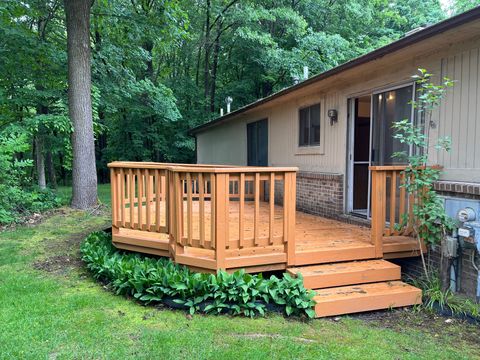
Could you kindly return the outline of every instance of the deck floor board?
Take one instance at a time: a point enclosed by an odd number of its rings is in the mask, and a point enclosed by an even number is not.
[[[295,234],[296,248],[296,253],[302,254],[302,259],[307,253],[316,254],[319,263],[333,261],[329,254],[336,251],[354,252],[358,249],[372,249],[370,234],[370,228],[343,222],[297,211],[296,216],[296,230]],[[239,201],[229,201],[229,241],[239,240]],[[244,239],[254,238],[254,202],[246,201],[244,209]],[[260,238],[269,236],[269,202],[261,202],[259,209],[259,225],[258,234]],[[417,250],[418,246],[414,238],[391,238],[385,247],[386,251],[394,249],[397,242],[404,249]],[[194,200],[192,208],[192,239],[200,239],[200,217],[199,202]],[[283,237],[283,207],[275,204],[274,228],[273,233],[275,237]],[[205,238],[208,242],[211,237],[211,212],[210,201],[205,201],[204,221]],[[198,251],[201,249],[187,248],[185,253],[210,258],[214,255],[212,251]],[[144,237],[161,239],[163,241],[168,239],[167,235],[153,232],[141,231]],[[161,226],[166,224],[164,202],[161,202],[160,211]],[[187,205],[184,201],[184,235],[186,238],[188,229],[186,221]],[[155,204],[153,203],[150,210],[153,227],[156,216]],[[146,205],[142,206],[143,213],[141,217],[144,226],[146,224]],[[125,222],[130,224],[130,212],[127,206]],[[122,229],[123,232],[129,232],[133,237],[138,230]],[[135,208],[134,223],[138,225],[137,212]],[[367,254],[362,258],[368,258]]]

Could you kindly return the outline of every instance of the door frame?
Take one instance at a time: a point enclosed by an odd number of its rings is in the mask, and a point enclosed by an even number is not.
[[[373,96],[373,92],[363,92],[347,98],[347,104],[348,109],[347,134],[347,175],[346,186],[347,190],[346,213],[351,214],[353,213],[353,196],[354,186],[353,182],[354,162],[354,145],[355,123],[355,100],[361,97],[370,96],[370,118],[369,141],[369,158],[368,163],[371,164],[372,128]],[[369,210],[370,204],[370,200],[367,201],[367,219],[370,219],[370,214]],[[367,198],[370,199],[370,174],[368,177],[368,191]]]
[[[369,163],[371,166],[373,125],[373,96],[382,93],[410,86],[413,88],[412,95],[412,101],[414,101],[416,97],[416,81],[409,81],[390,86],[377,88],[373,90],[357,93],[347,97],[347,152],[346,187],[347,191],[346,202],[346,214],[353,214],[353,195],[354,187],[353,182],[354,160],[354,153],[355,99],[369,95],[371,100],[370,103],[370,116]],[[368,176],[368,186],[367,219],[371,219],[370,213],[371,193],[371,175],[369,171]],[[415,122],[415,110],[412,105],[411,114],[411,121]],[[410,144],[409,153],[413,154],[413,148]]]

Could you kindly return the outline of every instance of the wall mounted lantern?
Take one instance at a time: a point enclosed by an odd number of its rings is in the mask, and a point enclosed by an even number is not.
[[[329,109],[327,113],[330,120],[330,124],[331,126],[338,121],[338,114],[336,109]]]

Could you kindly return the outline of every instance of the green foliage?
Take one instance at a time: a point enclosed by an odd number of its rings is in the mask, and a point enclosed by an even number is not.
[[[423,297],[423,303],[419,307],[430,311],[435,312],[439,306],[441,310],[447,309],[450,310],[453,314],[470,315],[476,318],[480,318],[480,305],[475,303],[469,299],[455,294],[449,289],[442,291],[441,281],[437,274],[431,274],[427,277],[421,277],[409,280],[413,285],[422,289]]]
[[[424,24],[437,22],[445,17],[437,0],[418,1],[410,0],[308,0],[302,1],[274,0],[208,0],[190,1],[92,0],[91,17],[92,69],[92,99],[97,161],[100,181],[108,181],[107,161],[118,160],[194,162],[195,141],[187,133],[189,129],[217,116],[227,96],[234,97],[233,110],[293,84],[293,78],[302,78],[303,66],[308,65],[312,74],[324,71],[399,38],[407,31]],[[67,70],[65,16],[61,0],[1,0],[0,5],[0,72],[9,75],[0,77],[0,137],[14,131],[26,135],[25,143],[30,145],[14,155],[18,159],[31,161],[38,155],[45,158],[48,186],[55,187],[55,175],[67,185],[71,175],[72,154],[70,139],[72,129],[67,110]],[[38,178],[38,169],[31,167],[29,173],[30,187]]]
[[[273,276],[266,280],[260,275],[250,275],[241,270],[231,274],[220,270],[216,275],[211,274],[193,273],[186,267],[177,265],[165,258],[153,258],[131,253],[122,252],[115,249],[111,243],[111,235],[104,232],[96,232],[89,235],[81,247],[82,259],[93,274],[95,278],[108,282],[117,294],[121,294],[133,296],[143,303],[158,303],[170,299],[186,307],[191,314],[198,312],[213,314],[228,313],[234,315],[242,315],[251,317],[259,315],[264,315],[268,304],[272,304],[282,307],[287,315],[306,315],[310,317],[314,317],[313,304],[313,292],[305,289],[301,278],[292,278],[286,273],[282,279]]]
[[[407,119],[395,122],[393,126],[395,133],[394,138],[413,148],[413,155],[406,152],[397,152],[393,156],[407,162],[408,166],[404,172],[407,180],[402,186],[406,188],[407,193],[414,195],[418,200],[413,205],[413,214],[415,221],[414,226],[418,237],[431,244],[439,243],[447,231],[452,229],[454,225],[452,220],[445,213],[442,200],[434,190],[434,183],[440,179],[441,169],[437,167],[428,166],[429,151],[431,147],[429,136],[429,128],[436,125],[433,119],[433,112],[439,105],[448,88],[453,86],[453,81],[447,78],[443,79],[442,83],[437,85],[433,81],[433,74],[428,73],[425,69],[419,69],[419,74],[413,76],[417,85],[417,93],[416,100],[411,103],[419,118],[413,123]],[[450,151],[450,138],[440,138],[433,147],[438,150]],[[407,222],[405,217],[402,222]]]
[[[455,14],[459,14],[466,11],[470,10],[475,7],[480,6],[480,0],[453,0],[450,4],[451,11]]]
[[[59,205],[60,201],[51,190],[41,190],[31,186],[28,174],[32,164],[32,160],[21,160],[16,158],[15,154],[28,149],[27,136],[24,134],[17,134],[13,133],[3,136],[0,132],[0,225],[19,221],[33,212],[40,212]]]

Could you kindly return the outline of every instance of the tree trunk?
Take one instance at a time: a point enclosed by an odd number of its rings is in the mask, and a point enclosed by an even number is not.
[[[210,40],[210,0],[206,0],[206,10],[205,33],[205,40],[204,44],[205,48],[204,69],[204,88],[205,106],[205,110],[209,109],[208,108],[208,96],[210,91],[209,84],[209,57],[210,57],[209,53],[210,45],[209,46]]]
[[[46,189],[45,163],[44,152],[43,154],[44,148],[44,143],[43,134],[39,132],[35,137],[35,145],[36,165],[38,180],[38,184],[39,188],[43,190]]]
[[[56,176],[54,163],[51,151],[49,149],[46,154],[45,161],[46,159],[46,165],[48,177],[48,181],[50,185],[50,187],[55,188],[57,188],[57,185]]]
[[[64,0],[66,16],[67,32],[68,67],[68,87],[69,113],[74,129],[72,136],[73,164],[72,171],[72,207],[82,209],[88,208],[97,204],[97,182],[94,141],[91,98],[90,41],[89,33],[90,27],[90,12],[91,0]]]
[[[215,39],[214,45],[214,49],[212,69],[211,87],[210,100],[210,110],[212,113],[215,112],[215,107],[216,87],[216,83],[218,63],[219,54],[220,46],[220,35],[222,22],[221,24],[220,20],[217,24],[217,35]]]

